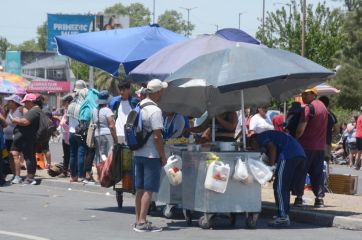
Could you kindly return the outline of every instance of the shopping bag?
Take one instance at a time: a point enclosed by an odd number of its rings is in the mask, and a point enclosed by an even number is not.
[[[248,161],[248,166],[251,173],[255,180],[261,184],[262,185],[266,184],[272,177],[273,176],[273,172],[271,171],[269,167],[262,162],[261,161],[249,158]]]
[[[122,167],[122,148],[125,147],[119,144],[115,144],[113,148],[113,153],[112,157],[113,157],[112,161],[111,170],[112,177],[114,182],[117,183],[121,181],[122,177],[123,168]]]
[[[104,155],[101,156],[102,161],[96,166],[97,170],[98,178],[99,181],[101,186],[106,188],[110,187],[114,185],[114,182],[112,178],[111,168],[112,164],[113,154],[112,155],[113,148],[108,156],[108,157]]]
[[[233,179],[237,180],[238,181],[245,181],[248,177],[249,176],[247,168],[246,162],[239,157],[235,166],[235,170],[234,172]]]
[[[93,124],[90,124],[87,131],[86,140],[86,145],[90,148],[95,148],[95,139],[94,141],[95,135],[95,131],[97,127],[97,125],[92,123]]]

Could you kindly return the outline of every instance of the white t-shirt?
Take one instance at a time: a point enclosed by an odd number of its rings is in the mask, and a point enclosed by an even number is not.
[[[258,114],[255,114],[251,119],[249,129],[251,131],[253,131],[258,134],[268,130],[274,130],[274,126],[267,122],[267,120],[263,118]]]
[[[148,131],[157,130],[162,130],[163,128],[163,118],[161,109],[151,100],[147,98],[143,100],[142,100],[140,104],[144,104],[148,102],[152,102],[156,105],[151,105],[143,107],[141,111],[142,118],[143,128]],[[149,158],[160,158],[160,156],[156,148],[155,143],[153,138],[153,134],[152,133],[146,144],[141,148],[135,151],[134,150],[134,155],[137,156]]]
[[[79,123],[78,119],[75,118],[71,116],[69,116],[69,132],[71,133],[75,133],[75,129],[79,124]]]
[[[92,119],[94,124],[97,124],[97,127],[95,131],[95,136],[106,135],[111,134],[109,127],[108,120],[108,118],[113,116],[114,115],[110,108],[106,107],[104,107],[99,110],[99,129],[98,126],[98,109],[95,109],[93,112],[93,119]]]
[[[125,123],[126,125],[127,118],[132,109],[131,105],[130,105],[128,100],[121,100],[121,101],[118,108],[116,123],[115,122],[117,136],[125,137],[124,128]]]

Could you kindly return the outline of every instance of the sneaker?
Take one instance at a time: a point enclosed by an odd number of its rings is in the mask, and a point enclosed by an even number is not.
[[[23,184],[28,185],[36,185],[37,183],[35,179],[31,178],[26,178],[23,183]]]
[[[15,176],[13,180],[10,182],[13,184],[21,184],[22,182],[22,178],[19,176]]]
[[[314,207],[317,208],[322,208],[326,205],[324,205],[324,200],[319,198],[316,198],[315,200]]]
[[[161,232],[162,230],[163,229],[152,225],[150,222],[145,222],[147,223],[136,224],[133,229],[134,231],[139,232]]]
[[[287,217],[279,217],[275,218],[267,224],[271,227],[279,228],[288,227],[290,226],[290,221],[289,216],[285,216]]]
[[[300,197],[296,197],[294,203],[294,207],[303,207],[303,199]]]

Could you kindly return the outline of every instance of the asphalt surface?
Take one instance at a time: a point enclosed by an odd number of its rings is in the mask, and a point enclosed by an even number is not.
[[[260,216],[256,230],[245,230],[244,215],[237,216],[236,228],[230,227],[228,219],[219,219],[214,230],[204,230],[199,228],[196,219],[191,227],[186,226],[181,214],[176,214],[176,219],[166,219],[162,217],[160,211],[154,213],[150,219],[155,225],[164,227],[164,231],[159,233],[137,233],[132,230],[134,219],[133,196],[128,194],[125,195],[124,208],[120,209],[116,207],[116,202],[112,190],[108,193],[99,193],[80,191],[69,188],[63,188],[40,185],[33,186],[13,185],[12,186],[0,188],[0,240],[16,240],[25,239],[42,240],[49,239],[58,240],[81,239],[156,239],[264,239],[314,239],[317,235],[319,239],[361,239],[361,233],[357,231],[351,231],[334,228],[317,227],[313,225],[301,224],[293,222],[291,228],[279,230],[271,229],[267,226],[268,218]]]

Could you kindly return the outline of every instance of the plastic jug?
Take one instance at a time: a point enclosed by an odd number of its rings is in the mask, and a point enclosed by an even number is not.
[[[180,184],[182,181],[182,160],[180,156],[176,155],[171,155],[168,159],[166,164],[164,167],[165,172],[169,180],[170,184],[175,186],[176,185]]]
[[[230,166],[227,164],[225,164],[221,161],[213,161],[213,163],[212,161],[208,167],[207,172],[207,173],[204,185],[205,188],[219,193],[224,193],[226,190],[230,173]]]

